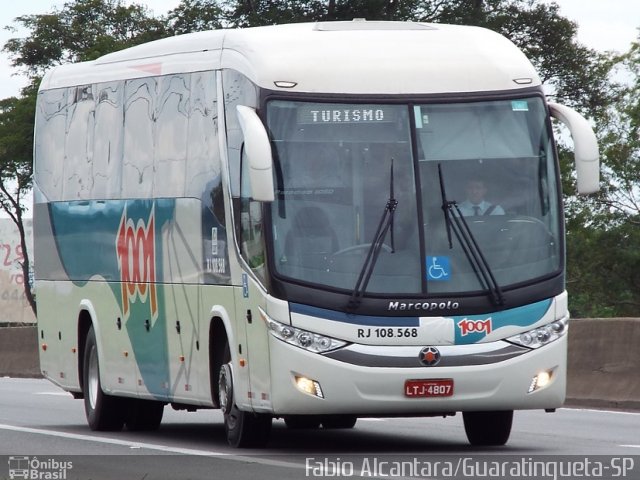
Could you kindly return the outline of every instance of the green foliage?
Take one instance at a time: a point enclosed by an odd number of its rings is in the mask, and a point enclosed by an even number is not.
[[[31,32],[27,38],[12,38],[5,44],[3,49],[12,59],[13,66],[22,69],[33,78],[41,77],[46,70],[58,64],[90,60],[120,49],[167,36],[168,31],[164,22],[151,16],[146,8],[139,4],[127,5],[123,0],[78,0],[64,4],[61,10],[46,14],[18,16],[14,22]]]
[[[623,71],[626,81],[623,85],[611,84],[608,102],[596,117],[601,151],[601,191],[596,195],[586,198],[569,196],[566,202],[568,235],[567,240],[567,257],[569,302],[573,317],[637,316],[640,309],[640,43],[636,43],[629,52],[611,60],[611,64]],[[572,178],[568,174],[568,157],[573,157],[562,148],[561,161],[565,175],[565,191],[573,192]]]
[[[611,212],[611,216],[620,222],[629,222],[640,228],[640,36],[638,41],[633,45],[629,52],[619,58],[619,64],[628,77],[628,83],[618,89],[619,94],[609,107],[608,115],[601,129],[601,149],[605,162],[603,171],[606,187],[606,196],[599,197],[599,204]]]
[[[572,316],[577,318],[594,317],[637,317],[640,309],[640,239],[640,229],[629,222],[609,229],[588,228],[584,229],[574,228],[567,235],[568,288]]]
[[[35,303],[29,279],[29,253],[27,249],[23,220],[24,209],[23,200],[30,189],[32,184],[32,160],[33,118],[35,109],[36,93],[36,88],[26,88],[21,98],[11,97],[0,101],[0,206],[10,217],[16,225],[20,233],[21,248],[24,253],[24,260],[22,264],[22,273],[25,280],[25,295],[35,313]]]
[[[356,18],[361,18],[369,20],[387,20],[404,21],[417,19],[424,14],[419,4],[428,4],[433,2],[421,2],[402,0],[358,0],[346,1],[331,1],[326,3],[323,20],[339,20],[350,21]]]
[[[242,0],[238,1],[221,2],[224,6],[226,14],[225,18],[226,22],[229,27],[247,27],[269,25],[279,23],[308,22],[318,18],[322,16],[322,6],[323,2],[312,0],[293,0],[285,2],[281,1],[253,0]]]
[[[28,191],[31,186],[32,173],[33,127],[33,117],[35,109],[36,92],[32,88],[27,94],[20,98],[13,97],[0,100],[0,183],[8,189],[10,185],[14,185],[22,193]],[[8,199],[0,196],[3,207],[7,206]]]
[[[28,94],[19,98],[13,97],[0,100],[0,167],[4,173],[5,168],[13,168],[14,163],[28,169],[32,161],[33,113],[35,109],[35,91],[31,90]]]
[[[168,13],[167,19],[168,27],[172,34],[181,34],[199,31],[211,30],[223,28],[224,24],[224,13],[222,7],[215,2],[208,0],[182,0],[178,7]]]

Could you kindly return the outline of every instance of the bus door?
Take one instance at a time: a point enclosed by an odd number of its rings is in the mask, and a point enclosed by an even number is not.
[[[247,371],[242,371],[240,375],[236,375],[236,379],[240,379],[240,376],[248,378],[246,397],[253,408],[258,410],[263,409],[270,409],[271,405],[270,392],[270,374],[268,333],[265,322],[261,319],[260,308],[265,309],[266,303],[264,291],[250,274],[242,272],[242,286],[235,288],[237,331],[239,335],[237,349],[240,369],[247,369]],[[245,392],[238,392],[237,400],[242,401]]]
[[[244,343],[238,342],[238,356],[246,362],[244,369],[248,367],[249,379],[249,388],[248,395],[253,408],[270,408],[270,372],[267,330],[265,322],[261,319],[259,308],[266,309],[266,292],[259,282],[264,281],[265,269],[265,255],[263,237],[263,203],[252,200],[250,183],[248,176],[248,163],[246,155],[242,155],[241,166],[240,199],[234,199],[236,208],[236,234],[245,266],[250,268],[251,272],[243,271],[241,275],[241,285],[235,290],[237,333],[246,335]]]

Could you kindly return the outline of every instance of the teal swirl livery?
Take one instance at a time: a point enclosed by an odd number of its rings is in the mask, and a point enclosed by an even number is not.
[[[103,281],[107,283],[119,308],[119,316],[129,337],[133,355],[138,366],[142,380],[152,394],[162,396],[169,378],[165,290],[164,284],[173,281],[164,273],[162,231],[169,229],[174,217],[176,199],[160,199],[152,201],[146,200],[95,202],[62,202],[49,205],[55,241],[66,276],[75,286],[82,287],[89,281]],[[146,322],[150,323],[149,329],[143,328]]]

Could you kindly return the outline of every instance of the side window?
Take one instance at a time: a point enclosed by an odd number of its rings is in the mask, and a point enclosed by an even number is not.
[[[124,82],[116,81],[97,85],[96,95],[94,143],[93,148],[93,179],[92,198],[110,199],[119,198],[121,193],[124,146],[124,131],[123,127],[124,115]]]
[[[264,280],[265,276],[264,268],[265,260],[264,244],[263,239],[263,225],[262,206],[260,202],[253,201],[251,197],[251,188],[248,173],[248,163],[246,155],[243,150],[241,157],[240,188],[240,199],[238,211],[236,213],[237,230],[241,253],[247,263],[259,279]]]
[[[94,88],[91,84],[69,88],[67,93],[69,102],[67,107],[65,153],[64,162],[60,165],[63,171],[63,198],[67,200],[91,198],[91,191],[93,180],[93,139],[95,112]]]
[[[125,198],[153,198],[154,160],[154,133],[156,114],[157,92],[159,79],[155,77],[139,78],[125,81],[123,153],[122,182],[121,196]]]
[[[36,131],[34,151],[35,160],[34,171],[35,179],[42,194],[50,201],[62,200],[63,172],[60,166],[64,164],[66,121],[68,105],[68,89],[62,88],[38,93],[38,98],[36,122]]]

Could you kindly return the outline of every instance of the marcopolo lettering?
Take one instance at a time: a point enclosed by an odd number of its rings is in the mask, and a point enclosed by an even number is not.
[[[390,301],[388,305],[388,311],[409,311],[413,310],[422,311],[447,310],[455,310],[460,308],[460,303],[455,301],[429,302],[410,302],[408,303],[396,301]]]

